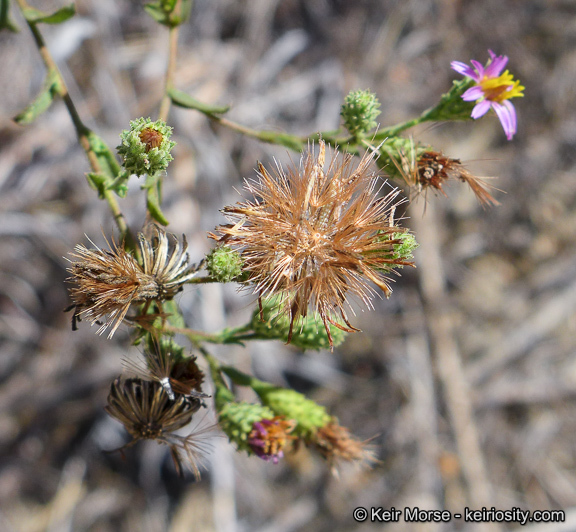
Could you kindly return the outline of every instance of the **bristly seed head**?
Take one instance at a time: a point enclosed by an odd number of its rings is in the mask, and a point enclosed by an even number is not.
[[[174,432],[189,424],[201,405],[199,401],[180,396],[175,401],[171,401],[162,385],[158,382],[154,382],[137,379],[123,379],[119,377],[112,383],[106,408],[107,413],[122,423],[133,439],[126,447],[130,446],[141,440],[150,439],[169,446],[177,470],[181,473],[181,465],[183,461],[198,479],[200,475],[199,464],[206,447],[205,441],[215,427],[213,426],[198,429],[187,436],[176,435]]]
[[[430,149],[422,151],[416,156],[416,149],[412,146],[412,154],[399,152],[399,161],[392,159],[397,169],[411,189],[417,193],[426,192],[430,187],[446,196],[443,186],[448,180],[460,180],[468,185],[483,208],[489,205],[499,205],[499,202],[490,193],[491,186],[486,183],[485,178],[475,176],[457,159],[448,157],[441,152],[434,151]]]
[[[185,237],[182,244],[173,236],[172,246],[165,231],[154,224],[152,230],[154,234],[149,238],[139,233],[138,238],[143,264],[139,264],[137,260],[113,240],[111,245],[106,241],[111,250],[89,249],[82,245],[77,245],[71,256],[77,259],[68,270],[71,274],[69,281],[76,284],[70,291],[74,309],[73,322],[73,330],[82,318],[87,318],[92,324],[102,322],[98,331],[99,335],[111,326],[108,337],[111,338],[126,315],[131,305],[154,300],[161,301],[173,298],[185,282],[195,275],[195,271],[190,268]]]
[[[349,323],[344,306],[349,304],[348,295],[356,296],[370,309],[375,292],[368,281],[375,284],[388,297],[391,291],[387,274],[400,265],[414,265],[400,259],[392,253],[397,242],[393,235],[405,230],[396,225],[393,215],[398,203],[398,191],[394,190],[382,199],[378,197],[376,187],[377,177],[368,170],[375,154],[367,153],[355,167],[352,155],[346,154],[340,159],[336,151],[325,171],[325,144],[320,140],[318,157],[314,157],[313,150],[303,155],[299,168],[292,168],[285,172],[279,164],[273,176],[260,163],[258,180],[247,182],[246,189],[257,198],[223,209],[235,224],[219,226],[211,237],[240,251],[249,280],[260,299],[280,295],[282,309],[290,318],[289,343],[295,322],[301,317],[306,317],[310,306],[319,312],[332,347],[329,323],[347,332],[359,331]]]

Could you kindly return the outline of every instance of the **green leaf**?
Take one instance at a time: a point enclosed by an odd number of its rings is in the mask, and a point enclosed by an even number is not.
[[[59,24],[69,19],[75,15],[75,4],[71,4],[64,7],[51,14],[47,14],[41,11],[31,7],[26,8],[21,11],[28,22],[35,24],[40,23],[55,24]]]
[[[182,0],[179,13],[175,13],[175,9],[177,2],[176,0],[160,0],[153,3],[146,4],[144,7],[145,11],[157,22],[171,28],[178,26],[187,21],[189,17],[192,5],[192,0]]]
[[[162,303],[163,307],[163,311],[168,314],[168,322],[173,326],[177,328],[185,328],[186,324],[184,319],[178,306],[174,300],[169,300]]]
[[[0,30],[5,29],[15,33],[19,31],[18,27],[11,18],[9,12],[9,0],[0,0]]]
[[[15,122],[22,125],[26,125],[31,123],[49,108],[61,89],[60,84],[60,78],[57,72],[51,69],[48,73],[43,84],[43,87],[41,91],[36,97],[23,111],[13,118]]]
[[[147,209],[152,218],[162,225],[167,226],[169,223],[162,211],[160,205],[160,195],[161,181],[159,173],[151,176],[147,176],[145,184],[141,188],[147,190]]]
[[[103,139],[93,132],[89,130],[86,135],[89,141],[92,150],[98,159],[102,173],[108,176],[109,180],[114,180],[120,175],[121,167],[116,159],[113,151],[108,146]]]
[[[168,13],[165,11],[160,3],[149,3],[144,6],[145,11],[157,22],[166,26],[170,26],[170,22],[168,18]]]
[[[231,106],[220,106],[210,105],[199,101],[181,91],[174,89],[169,89],[168,94],[174,104],[181,107],[197,110],[207,115],[211,115],[215,116],[224,114],[228,112]]]
[[[298,137],[288,134],[279,133],[266,131],[262,131],[258,133],[258,137],[261,141],[278,145],[284,146],[292,150],[297,151],[302,151],[304,144],[302,140]]]
[[[100,199],[104,199],[104,195],[107,188],[108,180],[107,176],[99,173],[87,173],[86,177],[89,184],[92,188],[98,191],[98,195]]]
[[[181,5],[180,11],[181,11],[180,15],[178,18],[180,19],[179,24],[181,24],[187,21],[188,21],[192,7],[193,3],[193,0],[182,0]]]

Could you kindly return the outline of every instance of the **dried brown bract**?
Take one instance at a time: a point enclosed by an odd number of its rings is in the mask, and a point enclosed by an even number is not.
[[[69,281],[76,285],[70,289],[70,295],[73,302],[74,314],[72,320],[74,330],[77,322],[84,318],[101,325],[97,333],[100,334],[110,327],[108,338],[112,337],[133,303],[169,300],[180,290],[183,284],[195,274],[195,270],[189,267],[186,240],[181,244],[172,234],[172,246],[164,229],[152,225],[153,235],[150,239],[139,233],[138,238],[143,264],[139,264],[137,260],[113,240],[112,245],[107,241],[110,250],[90,249],[81,244],[76,246],[71,256],[77,259],[68,270],[71,274]]]
[[[307,316],[309,305],[320,314],[332,346],[329,323],[347,332],[358,331],[349,322],[345,309],[349,295],[356,296],[370,309],[375,291],[370,285],[369,280],[389,296],[391,292],[387,275],[394,267],[414,264],[394,256],[394,246],[399,242],[392,236],[404,231],[394,223],[393,214],[397,204],[398,191],[394,190],[383,198],[378,198],[376,189],[377,177],[368,169],[375,155],[368,152],[355,167],[352,155],[346,154],[340,158],[336,152],[325,171],[325,144],[320,140],[318,158],[311,150],[302,157],[299,168],[291,168],[286,172],[278,165],[273,176],[260,163],[258,180],[247,182],[246,188],[256,199],[225,208],[224,212],[235,224],[219,226],[211,237],[235,248],[241,252],[245,270],[259,298],[280,295],[282,309],[290,318],[289,342],[296,319]],[[336,321],[338,315],[344,323]]]
[[[337,474],[337,467],[339,462],[353,462],[362,463],[370,465],[378,462],[373,451],[367,443],[359,440],[352,435],[347,428],[342,426],[334,419],[324,427],[320,428],[314,436],[312,442],[319,451],[330,464],[333,472]]]
[[[467,184],[475,195],[482,207],[500,204],[489,192],[491,187],[485,182],[485,178],[478,177],[469,172],[459,159],[450,158],[439,152],[428,150],[416,157],[413,149],[411,155],[400,154],[400,161],[393,160],[397,168],[409,186],[419,194],[431,188],[447,196],[442,186],[449,180],[459,180]]]
[[[126,447],[131,446],[141,440],[153,440],[169,446],[176,468],[180,473],[182,461],[186,464],[198,479],[200,475],[199,464],[206,447],[206,440],[213,428],[212,426],[197,430],[187,436],[178,435],[173,433],[189,424],[201,405],[199,401],[182,396],[172,402],[160,383],[138,379],[127,379],[117,378],[112,384],[105,409],[110,415],[122,423],[133,439]]]

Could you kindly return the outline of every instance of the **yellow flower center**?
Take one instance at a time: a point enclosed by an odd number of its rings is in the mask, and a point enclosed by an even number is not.
[[[497,78],[488,78],[485,76],[479,84],[483,91],[486,99],[500,103],[511,98],[524,96],[523,91],[525,87],[520,85],[519,80],[514,81],[512,74],[507,70]]]

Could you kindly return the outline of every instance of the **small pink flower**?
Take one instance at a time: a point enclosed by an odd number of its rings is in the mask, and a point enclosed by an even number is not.
[[[524,86],[521,86],[519,80],[514,80],[512,75],[507,71],[502,72],[508,61],[508,56],[497,56],[489,49],[490,59],[485,67],[476,60],[471,60],[473,68],[464,63],[457,61],[451,62],[451,68],[457,72],[474,80],[476,84],[463,93],[462,99],[466,101],[474,101],[476,104],[470,116],[474,119],[480,118],[488,112],[490,108],[494,109],[502,125],[508,140],[512,139],[517,130],[517,117],[515,108],[509,100],[515,97],[523,97]]]
[[[272,419],[263,419],[258,422],[253,423],[252,429],[247,442],[251,449],[257,456],[266,461],[271,461],[275,464],[284,456],[283,449],[287,444],[291,440],[295,438],[289,435],[295,427],[295,422],[292,420],[285,420],[277,416]]]

